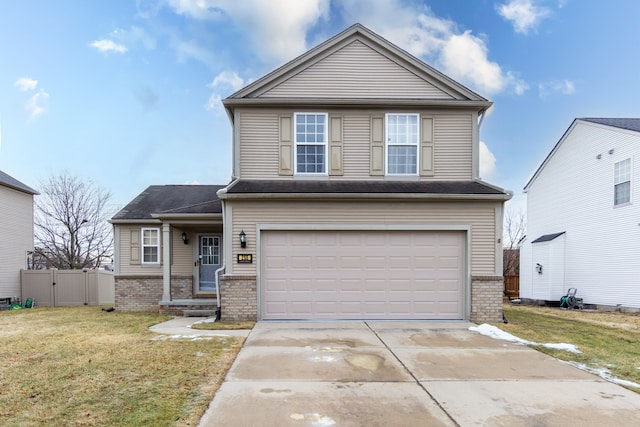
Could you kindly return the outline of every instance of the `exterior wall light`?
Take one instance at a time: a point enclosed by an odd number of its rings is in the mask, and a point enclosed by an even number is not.
[[[246,236],[245,232],[242,230],[239,235],[239,239],[241,248],[246,248],[247,243]]]
[[[186,232],[183,232],[182,235],[182,240],[185,245],[187,245],[189,241],[189,240],[188,236]]]
[[[537,263],[536,266],[536,270],[538,274],[542,274],[543,268],[541,264]]]

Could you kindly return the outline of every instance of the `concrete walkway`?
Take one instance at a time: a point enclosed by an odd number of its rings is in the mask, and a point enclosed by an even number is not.
[[[287,323],[260,322],[252,330],[225,380],[200,422],[200,426],[406,426],[593,426],[614,425],[618,427],[640,425],[640,395],[613,384],[524,346],[491,339],[468,330],[469,323],[399,322],[357,322]]]
[[[198,337],[229,336],[248,337],[250,330],[206,330],[192,329],[190,326],[195,323],[210,318],[202,317],[175,317],[175,318],[165,322],[151,326],[149,330],[167,337]]]

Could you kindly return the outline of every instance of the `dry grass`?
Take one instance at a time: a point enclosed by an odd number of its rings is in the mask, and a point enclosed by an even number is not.
[[[582,353],[576,354],[560,350],[549,349],[539,346],[535,348],[541,351],[563,360],[584,364],[595,369],[609,369],[614,377],[640,384],[640,315],[584,310],[562,310],[558,308],[505,305],[504,310],[509,324],[496,324],[499,328],[524,339],[540,343],[566,343],[575,344]],[[639,393],[640,389],[631,388]]]
[[[2,425],[29,426],[129,426],[133,425],[184,426],[197,424],[240,348],[243,339],[233,338],[215,338],[211,340],[151,340],[156,335],[148,331],[148,327],[170,318],[154,314],[102,312],[99,307],[76,307],[72,308],[44,308],[0,312],[0,396],[0,417]]]
[[[195,323],[191,325],[191,329],[204,330],[234,330],[251,329],[255,326],[255,322],[249,321],[244,321],[242,322],[215,322]]]

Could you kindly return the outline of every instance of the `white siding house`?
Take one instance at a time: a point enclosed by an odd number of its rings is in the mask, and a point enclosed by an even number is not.
[[[27,252],[32,251],[34,247],[33,204],[33,196],[38,193],[29,187],[0,170],[0,298],[9,298],[20,295],[20,269],[26,268],[26,262]]]
[[[520,297],[526,299],[558,301],[569,288],[578,288],[578,296],[587,304],[640,308],[640,141],[640,119],[607,119],[583,118],[574,121],[535,173],[524,189],[527,196],[527,236],[521,247],[520,266]]]

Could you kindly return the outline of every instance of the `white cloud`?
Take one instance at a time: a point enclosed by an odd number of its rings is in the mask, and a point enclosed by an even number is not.
[[[178,57],[178,61],[183,62],[192,59],[200,62],[211,68],[215,67],[216,63],[214,55],[212,51],[203,46],[195,40],[190,40],[188,41],[176,39],[172,40],[171,46],[176,52]]]
[[[274,2],[259,0],[167,0],[168,5],[178,14],[201,20],[213,20],[230,19],[243,29],[255,47],[254,51],[266,61],[287,61],[307,50],[306,31],[320,19],[328,16],[329,8],[329,0],[281,0]]]
[[[26,101],[25,105],[25,109],[29,115],[29,119],[34,119],[39,116],[46,112],[46,104],[50,95],[41,88],[38,92],[33,95]]]
[[[341,5],[345,20],[351,22],[361,22],[387,39],[416,56],[441,69],[444,73],[484,94],[489,95],[511,90],[518,95],[523,94],[529,86],[517,77],[515,73],[503,70],[499,64],[489,59],[489,53],[485,40],[475,35],[470,31],[461,31],[454,21],[438,17],[426,6],[420,9],[412,6],[407,6],[399,0],[363,4],[360,0],[342,0]],[[393,16],[393,21],[387,18]]]
[[[221,102],[223,94],[226,96],[240,89],[245,85],[245,81],[234,71],[223,71],[217,75],[211,83],[206,86],[214,90],[213,91],[209,98],[206,107],[209,110],[221,110],[222,106]]]
[[[448,74],[457,79],[471,82],[481,91],[491,94],[501,92],[508,83],[508,79],[504,76],[500,66],[496,63],[488,60],[488,54],[486,46],[481,39],[472,35],[470,31],[466,31],[462,34],[458,35],[451,35],[444,45],[442,51],[440,59]]]
[[[551,13],[549,9],[535,4],[535,0],[511,0],[510,2],[497,6],[496,9],[501,16],[512,23],[515,31],[519,33],[526,34],[532,29],[535,29],[539,23]]]
[[[21,91],[28,91],[33,90],[37,87],[38,81],[30,78],[24,77],[17,79],[14,85]]]
[[[542,99],[543,98],[550,96],[554,94],[571,95],[575,94],[575,86],[573,82],[569,80],[565,79],[566,80],[543,83],[538,85],[539,95]]]
[[[111,40],[103,39],[91,42],[90,45],[88,45],[104,53],[113,52],[124,53],[128,50],[127,47],[121,44],[118,44]]]
[[[528,89],[528,85],[517,77],[515,73],[504,70],[499,64],[489,59],[489,53],[486,41],[469,31],[462,31],[454,21],[435,16],[427,6],[416,7],[415,3],[398,0],[367,2],[359,0],[334,0],[333,6],[344,22],[360,22],[412,54],[424,59],[455,79],[486,95],[509,91],[521,95]],[[229,21],[241,29],[253,46],[252,50],[266,61],[282,61],[289,60],[308,49],[307,34],[310,28],[329,16],[329,0],[281,0],[277,2],[267,2],[259,0],[164,0],[175,13],[194,19],[224,22]],[[174,45],[182,58],[192,57],[210,65],[213,60],[208,55],[209,50],[199,51],[192,43]]]
[[[483,141],[480,141],[479,148],[479,169],[480,177],[484,180],[491,180],[495,172],[496,166],[496,159],[494,155]]]

